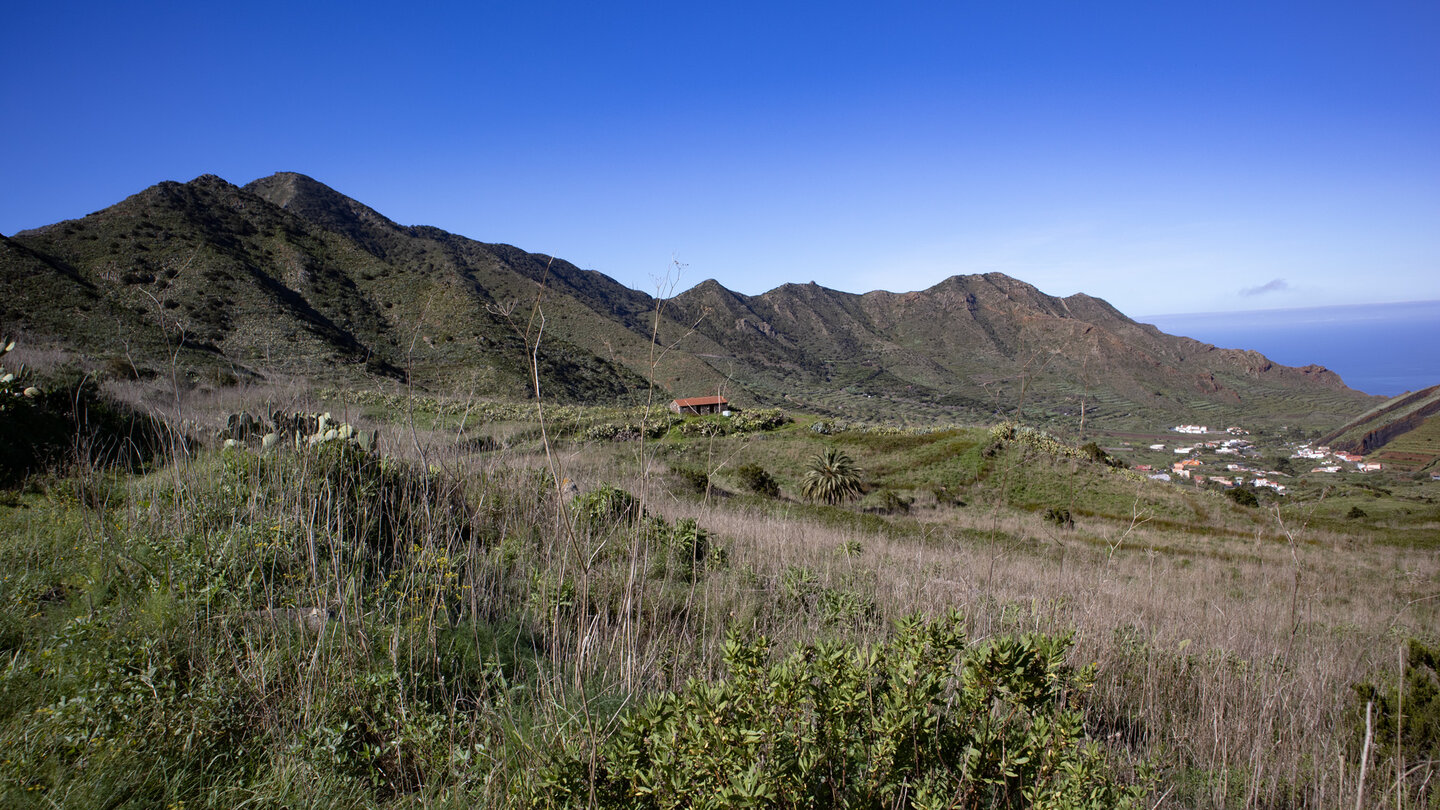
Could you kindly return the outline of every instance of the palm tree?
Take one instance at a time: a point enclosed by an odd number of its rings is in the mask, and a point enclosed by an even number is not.
[[[812,458],[801,480],[801,493],[803,497],[833,505],[860,495],[862,490],[861,471],[849,456],[834,447],[829,447]]]

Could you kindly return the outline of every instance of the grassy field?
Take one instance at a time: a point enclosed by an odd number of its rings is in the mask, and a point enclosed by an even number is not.
[[[966,648],[983,657],[1030,633],[1071,640],[1049,682],[1068,684],[1058,707],[1078,712],[1077,747],[1045,749],[1100,785],[1137,785],[1144,808],[1435,807],[1434,693],[1433,649],[1440,620],[1439,520],[1428,480],[1369,478],[1371,489],[1305,493],[1288,504],[1246,509],[1217,493],[1156,484],[1046,435],[1009,428],[874,429],[797,414],[784,425],[736,432],[714,417],[681,421],[653,409],[598,409],[312,390],[299,386],[162,394],[133,387],[117,392],[205,438],[233,411],[325,411],[380,439],[372,452],[342,441],[295,448],[188,446],[143,467],[121,471],[82,451],[0,495],[0,741],[0,805],[18,807],[647,806],[637,794],[621,800],[594,787],[621,772],[624,735],[654,698],[741,683],[749,659],[745,643],[765,636],[774,662],[820,643],[872,650],[902,638],[905,617],[958,615]],[[863,469],[864,498],[835,507],[799,498],[808,459],[829,445],[843,450]],[[1107,806],[1070,798],[1027,801],[1005,779],[946,793],[937,806]],[[1011,721],[999,692],[983,703],[980,725]],[[766,470],[779,495],[752,492],[744,466]],[[934,717],[971,688],[959,678],[928,709]],[[864,806],[920,805],[917,792]],[[1059,769],[1029,784],[1060,783]]]

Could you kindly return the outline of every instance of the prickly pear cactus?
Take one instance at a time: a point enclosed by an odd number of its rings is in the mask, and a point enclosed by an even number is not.
[[[12,340],[0,340],[0,413],[24,406],[41,395],[40,389],[34,386],[27,386],[22,379],[23,367],[18,373],[10,371],[4,364],[4,358],[15,349],[16,343]]]

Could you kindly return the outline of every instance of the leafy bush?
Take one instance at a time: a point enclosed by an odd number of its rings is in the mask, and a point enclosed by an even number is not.
[[[753,493],[769,497],[778,497],[780,493],[779,483],[760,465],[752,462],[743,465],[736,469],[736,474],[747,490]]]
[[[866,511],[887,514],[907,513],[914,502],[914,496],[903,496],[887,488],[878,491],[867,497],[862,503]]]
[[[992,427],[990,433],[991,441],[981,454],[987,458],[993,457],[1007,446],[1014,445],[1029,451],[1041,453],[1058,459],[1063,458],[1083,459],[1115,469],[1123,471],[1126,464],[1121,460],[1110,456],[1093,441],[1079,447],[1068,444],[1045,431],[1011,422],[1005,422]]]
[[[710,486],[710,479],[708,474],[703,471],[689,468],[677,467],[672,470],[685,486],[693,492],[700,494],[707,492]]]
[[[679,693],[663,695],[628,715],[595,756],[575,738],[559,742],[537,779],[530,803],[543,807],[591,805],[606,808],[747,807],[968,808],[1120,808],[1134,806],[1145,789],[1123,784],[1108,766],[1098,746],[1085,738],[1081,696],[1091,687],[1093,668],[1076,671],[1064,663],[1071,640],[1040,635],[1000,638],[968,647],[958,614],[937,621],[903,620],[886,643],[869,649],[841,643],[806,646],[777,664],[770,663],[770,644],[763,638],[747,643],[732,635],[724,650],[730,678],[714,683],[693,680]]]
[[[46,794],[55,790],[80,806],[119,805],[127,795],[131,803],[157,805],[168,790],[198,788],[207,774],[228,771],[246,760],[244,687],[232,674],[202,667],[190,657],[191,652],[163,631],[142,632],[142,628],[108,610],[97,617],[79,616],[61,626],[47,643],[44,661],[31,661],[22,655],[3,680],[3,693],[22,683],[28,686],[25,698],[6,693],[7,700],[48,701],[29,714],[22,739],[17,737],[0,766],[0,804],[27,793]],[[75,779],[76,771],[92,774],[89,780]],[[165,762],[166,775],[153,764]]]
[[[642,438],[653,439],[661,437],[674,426],[683,422],[685,418],[668,412],[657,414],[649,413],[639,415],[639,421],[605,421],[592,424],[578,434],[586,439],[596,441],[634,441]],[[561,424],[581,419],[584,414],[562,410],[558,416],[551,414]]]
[[[773,430],[791,422],[790,417],[778,408],[770,408],[744,411],[735,413],[731,420],[734,430],[741,432],[755,432]]]
[[[466,436],[457,443],[459,448],[464,452],[481,453],[498,451],[504,448],[493,436],[481,434],[483,435]]]
[[[785,599],[794,602],[809,603],[820,590],[819,579],[817,574],[809,568],[799,565],[790,565],[781,573],[779,592]]]
[[[1060,528],[1074,528],[1074,520],[1068,508],[1052,508],[1045,509],[1042,518],[1045,522],[1050,523]]]
[[[1364,744],[1366,704],[1372,704],[1373,755],[1382,763],[1396,761],[1397,755],[1412,765],[1434,760],[1440,749],[1440,647],[1411,638],[1407,642],[1405,678],[1401,684],[1380,685],[1368,682],[1355,685],[1355,697],[1351,708],[1354,749],[1358,754]],[[1412,770],[1408,790],[1413,790],[1412,799],[1415,806],[1430,806],[1423,801],[1440,794],[1430,783],[1431,769]],[[1392,767],[1380,771],[1394,771]]]
[[[1236,487],[1226,491],[1226,496],[1235,503],[1239,505],[1253,508],[1259,506],[1259,500],[1256,494],[1252,489],[1244,487]]]
[[[826,624],[844,626],[859,626],[871,623],[878,615],[878,607],[873,597],[853,591],[839,588],[826,588],[819,593],[816,606],[819,614]]]
[[[692,581],[711,553],[710,534],[692,518],[681,518],[672,525],[660,524],[658,533],[670,550],[678,566],[678,572],[683,580]]]
[[[572,508],[583,526],[596,530],[621,524],[629,524],[638,521],[643,515],[638,499],[625,490],[605,484],[592,491],[576,497],[572,503]]]
[[[634,426],[606,422],[593,425],[587,428],[583,434],[586,439],[597,441],[628,441],[640,437],[640,430]]]

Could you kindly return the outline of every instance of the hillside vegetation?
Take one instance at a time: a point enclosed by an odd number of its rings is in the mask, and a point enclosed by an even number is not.
[[[20,473],[0,500],[0,740],[0,802],[9,807],[791,806],[938,807],[1240,807],[1436,806],[1438,563],[1410,539],[1440,524],[1433,493],[1381,519],[1330,519],[1314,500],[1245,508],[1216,492],[1167,486],[1133,473],[1106,453],[1020,424],[904,430],[781,411],[682,419],[657,405],[622,408],[243,384],[211,391],[132,379],[85,389],[30,367],[8,384],[0,420],[40,419],[64,401],[88,401],[150,424],[158,454],[132,458],[99,451],[127,422],[53,424],[81,439]],[[331,412],[314,438],[217,437],[228,413]],[[800,497],[807,468],[827,448],[849,460],[861,492],[830,505]]]
[[[279,384],[291,376],[338,386],[514,398],[534,395],[533,377],[553,401],[610,405],[722,392],[739,406],[781,406],[836,418],[917,426],[1010,418],[1072,431],[1083,425],[1148,428],[1185,422],[1256,422],[1328,430],[1375,403],[1322,367],[1285,368],[1252,351],[1218,348],[1134,322],[1103,301],[1083,294],[1060,299],[1000,273],[951,277],[923,291],[856,295],[809,284],[783,284],[759,296],[739,295],[710,280],[673,295],[680,279],[673,274],[648,293],[629,289],[600,273],[503,244],[484,243],[426,226],[404,226],[304,175],[281,173],[238,187],[209,174],[186,183],[164,182],[87,216],[0,239],[0,324],[24,330],[30,343],[87,354],[101,373],[141,380],[177,366],[197,385],[223,386],[241,380]]]

